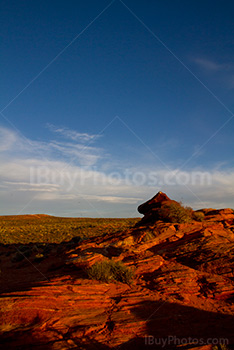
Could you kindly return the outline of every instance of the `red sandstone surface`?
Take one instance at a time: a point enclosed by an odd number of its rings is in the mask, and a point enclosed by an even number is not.
[[[12,258],[17,245],[0,245],[1,276],[0,299],[0,316],[1,349],[14,349],[21,350],[36,349],[40,350],[81,349],[161,349],[177,349],[212,350],[210,342],[225,339],[229,340],[229,349],[234,343],[234,215],[232,209],[215,210],[211,209],[202,209],[205,216],[202,222],[193,221],[188,223],[171,223],[159,221],[144,224],[144,219],[135,227],[126,231],[79,242],[65,242],[58,245],[48,244],[48,255],[43,259],[36,262],[29,257],[17,262]],[[116,283],[105,283],[89,279],[85,269],[96,262],[109,258],[122,262],[135,271],[135,276],[132,284]],[[161,194],[138,209],[144,214],[154,209],[166,198],[167,204],[170,199]]]

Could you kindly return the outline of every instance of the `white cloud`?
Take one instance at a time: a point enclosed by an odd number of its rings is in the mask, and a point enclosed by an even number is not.
[[[209,207],[219,208],[224,207],[234,207],[234,167],[223,171],[220,164],[212,169],[190,169],[186,171],[181,171],[174,167],[171,172],[162,166],[143,166],[137,163],[134,168],[128,169],[123,167],[112,173],[111,168],[115,161],[111,158],[106,160],[110,166],[98,166],[96,162],[101,158],[100,149],[88,146],[82,160],[81,154],[83,145],[68,143],[62,143],[57,141],[43,142],[29,140],[29,145],[23,137],[11,130],[0,128],[1,143],[7,147],[1,147],[0,166],[0,214],[35,213],[45,213],[59,215],[90,216],[123,216],[127,217],[134,216],[139,216],[136,209],[139,204],[155,195],[159,190],[166,192],[168,196],[178,201],[182,200],[186,205],[190,205],[194,208]],[[37,149],[43,149],[46,157],[40,157]],[[74,155],[78,161],[70,164],[70,160]],[[9,136],[9,143],[5,144]]]
[[[233,71],[234,69],[234,64],[225,62],[226,63],[219,63],[207,58],[201,57],[197,57],[193,58],[193,61],[202,68],[206,70],[213,71],[213,72],[220,71]]]
[[[13,145],[15,144],[17,139],[17,135],[13,132],[10,130],[6,128],[1,127],[0,130],[0,152],[7,151],[11,149],[12,149]]]
[[[58,127],[52,124],[49,124],[49,123],[45,126],[53,132],[59,134],[67,139],[74,141],[77,141],[83,143],[90,143],[94,141],[100,137],[101,136],[96,134],[80,133],[74,130],[72,130],[66,127]]]
[[[206,70],[215,72],[223,69],[224,68],[222,64],[219,64],[211,60],[204,58],[194,58],[193,61],[202,68]]]
[[[80,145],[82,144],[77,144],[53,141],[49,143],[50,148],[54,150],[59,152],[61,154],[66,157],[68,157],[74,161],[79,161],[80,164],[88,166],[94,165],[101,157],[101,150],[97,148],[88,146]]]
[[[106,196],[98,195],[100,196],[87,195],[83,195],[83,198],[94,201],[102,201],[111,203],[115,203],[132,204],[136,204],[141,198],[128,197],[114,196]]]
[[[229,62],[223,62],[221,63],[208,58],[202,57],[194,57],[196,58],[192,58],[192,61],[200,68],[206,73],[212,74],[212,76],[216,78],[219,82],[227,88],[230,89],[234,88],[234,64]]]
[[[75,142],[63,142],[55,140],[52,140],[48,142],[31,140],[16,132],[12,130],[0,127],[0,151],[2,154],[6,153],[7,155],[12,154],[15,158],[19,159],[31,157],[38,159],[50,160],[51,159],[53,160],[57,158],[68,159],[69,157],[69,161],[84,166],[90,166],[95,164],[102,156],[102,151],[100,148],[79,143]]]

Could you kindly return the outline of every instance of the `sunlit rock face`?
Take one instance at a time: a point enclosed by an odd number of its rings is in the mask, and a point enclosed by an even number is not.
[[[233,323],[234,313],[234,219],[233,209],[201,209],[205,220],[186,223],[172,223],[156,220],[158,210],[168,203],[178,203],[168,198],[166,194],[160,192],[138,208],[139,212],[146,216],[153,212],[150,220],[140,221],[137,226],[111,234],[83,240],[73,240],[58,244],[47,243],[48,254],[36,261],[30,253],[23,259],[18,260],[14,258],[18,245],[0,245],[1,278],[0,293],[0,328],[2,349],[42,350],[77,349],[135,349],[174,349],[178,348],[212,350],[212,345],[189,344],[189,339],[201,339],[205,342],[211,339],[227,339],[230,344],[234,343]],[[87,272],[92,265],[110,260],[122,263],[134,271],[134,278],[130,284],[114,281],[108,283],[89,278]],[[171,335],[176,336],[176,342],[168,344],[158,342],[160,338],[166,340]],[[33,244],[25,246],[24,252],[33,251]],[[187,339],[187,344],[179,344]]]
[[[177,203],[177,202],[170,199],[166,194],[162,192],[158,192],[153,198],[140,205],[138,208],[139,213],[143,214],[144,216],[141,221],[141,223],[147,223],[154,222],[161,219],[160,212],[162,208],[173,203]]]

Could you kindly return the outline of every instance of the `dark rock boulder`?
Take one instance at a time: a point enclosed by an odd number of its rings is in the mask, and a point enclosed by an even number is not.
[[[152,210],[156,208],[161,208],[163,204],[165,204],[172,201],[166,194],[160,191],[152,198],[146,202],[142,204],[138,207],[138,212],[144,215],[148,213]]]
[[[161,209],[166,207],[172,204],[173,203],[180,205],[179,203],[175,201],[170,199],[166,194],[160,191],[154,197],[142,204],[138,207],[138,212],[144,215],[144,216],[140,222],[140,224],[151,223],[149,222],[154,222],[161,219]]]

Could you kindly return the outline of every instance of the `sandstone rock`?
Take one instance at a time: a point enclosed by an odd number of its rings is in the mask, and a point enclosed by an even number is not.
[[[162,192],[158,192],[153,198],[142,204],[138,207],[138,209],[139,213],[144,214],[144,216],[141,221],[140,224],[147,224],[153,223],[159,220],[161,220],[165,221],[165,218],[163,217],[166,213],[170,214],[170,208],[169,210],[170,205],[174,204],[180,207],[180,203],[170,199],[166,194]],[[164,215],[163,216],[162,209],[164,213]]]
[[[162,192],[158,192],[153,198],[142,204],[138,207],[138,209],[139,213],[144,214],[144,215],[154,209],[161,208],[162,205],[166,203],[171,202],[171,200],[166,194]]]
[[[189,343],[180,347],[178,339],[192,338],[197,339],[224,338],[229,340],[230,344],[234,344],[233,326],[234,308],[234,228],[231,209],[217,210],[211,209],[203,210],[205,217],[204,221],[179,224],[173,224],[160,221],[142,222],[136,227],[109,236],[92,238],[72,244],[61,243],[59,247],[53,247],[47,257],[36,266],[33,262],[33,255],[28,257],[25,263],[11,261],[16,249],[11,245],[0,245],[1,270],[0,327],[2,349],[40,350],[93,349],[107,350],[119,348],[127,350],[158,349],[163,347],[149,345],[146,339],[168,338],[169,335],[176,335],[177,343],[163,349],[212,350],[210,345],[197,346]],[[86,269],[94,263],[107,259],[120,261],[130,268],[134,269],[135,277],[132,284],[117,283],[103,283],[88,279]],[[160,193],[140,207],[140,211],[144,214],[157,212],[157,208],[171,200],[165,194]]]

